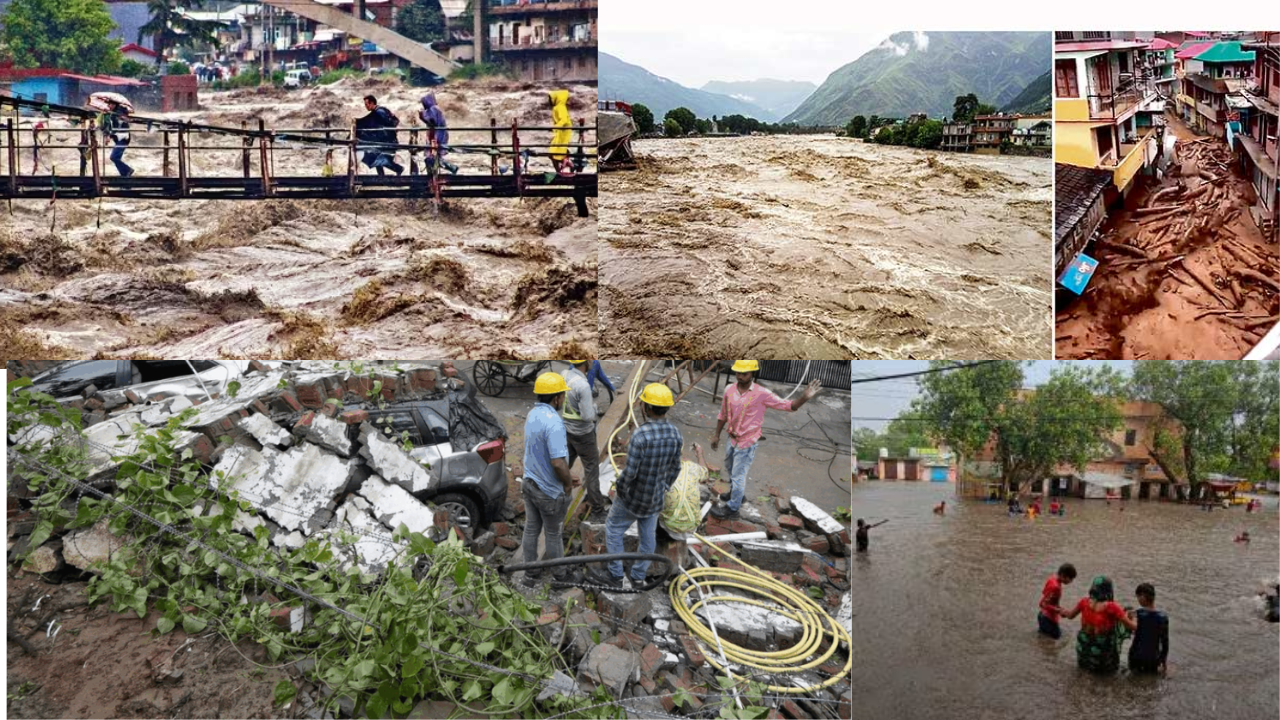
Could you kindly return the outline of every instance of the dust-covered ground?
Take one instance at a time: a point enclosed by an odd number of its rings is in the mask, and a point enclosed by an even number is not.
[[[431,200],[175,201],[106,198],[100,201],[16,201],[0,210],[0,344],[6,357],[168,356],[393,357],[409,354],[547,356],[566,346],[595,350],[597,336],[595,200],[589,200],[592,218],[578,218],[572,200],[465,199],[449,201],[438,212]],[[373,93],[409,127],[425,90],[382,80],[359,78],[307,90],[244,90],[202,94],[200,113],[174,113],[165,117],[232,127],[256,127],[260,117],[270,129],[345,127],[365,112],[360,98]],[[486,80],[434,88],[452,127],[530,125],[549,126],[548,86]],[[193,174],[231,176],[242,173],[239,140],[193,133],[193,144],[228,146],[228,150],[193,150]],[[273,162],[275,176],[321,174],[326,162],[324,150],[279,141]],[[134,122],[134,141],[124,159],[140,174],[161,174],[163,135]],[[594,126],[596,90],[590,86],[571,86],[570,115]],[[40,159],[61,174],[78,172],[75,150],[46,150]],[[455,153],[448,156],[466,173],[489,172],[488,155]],[[453,132],[452,143],[490,142],[485,133]],[[522,142],[546,143],[549,132],[521,133]],[[345,154],[330,159],[334,173],[346,173]],[[547,160],[535,158],[531,170],[551,170]],[[257,151],[250,153],[252,174],[259,175]],[[25,150],[19,164],[29,168],[32,158]]]
[[[1052,162],[1042,158],[962,155],[876,145],[823,135],[635,141],[640,169],[607,174],[602,180],[601,237],[601,351],[616,355],[809,357],[1012,358],[1049,357],[1052,350],[1051,245]]]
[[[1091,251],[1100,263],[1082,298],[1058,307],[1056,318],[1056,357],[1076,359],[1242,359],[1280,319],[1280,276],[1277,243],[1265,239],[1247,211],[1256,196],[1221,139],[1199,138],[1172,113],[1167,116],[1166,152],[1172,160],[1165,178],[1132,193],[1124,208],[1112,212]]]

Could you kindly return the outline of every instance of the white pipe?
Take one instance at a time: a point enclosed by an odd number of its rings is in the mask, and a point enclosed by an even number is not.
[[[195,369],[190,360],[185,360],[186,364],[188,365],[209,402],[214,401],[205,387],[203,382],[198,373]]]
[[[791,392],[784,399],[789,400],[802,385],[807,377],[812,360],[806,362],[806,366],[801,378]]]
[[[751,532],[713,536],[708,538],[712,543],[719,544],[723,542],[729,543],[753,540],[763,540],[767,539],[767,533],[764,531]],[[703,543],[696,538],[686,541],[690,545],[699,545]]]

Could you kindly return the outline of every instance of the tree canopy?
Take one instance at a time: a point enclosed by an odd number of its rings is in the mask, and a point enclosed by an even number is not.
[[[681,129],[679,134],[683,135],[691,133],[697,130],[697,117],[690,109],[683,107],[677,107],[667,112],[664,117],[664,120],[671,120]]]
[[[868,129],[867,118],[861,115],[857,115],[852,118],[846,128],[846,135],[850,137],[859,138],[865,137]]]
[[[1137,361],[1130,386],[1134,398],[1161,404],[1165,418],[1157,421],[1152,455],[1170,477],[1195,488],[1211,473],[1223,473],[1254,479],[1266,477],[1268,459],[1280,436],[1280,364],[1272,362],[1152,361]]]
[[[148,22],[139,27],[137,42],[142,42],[143,38],[151,35],[157,55],[157,65],[164,61],[166,50],[183,47],[193,48],[216,43],[217,23],[194,20],[185,16],[181,9],[175,6],[174,0],[148,0],[148,9],[150,16]],[[200,9],[203,5],[205,0],[188,0],[186,9]]]
[[[90,74],[115,72],[123,61],[117,42],[109,36],[115,26],[102,0],[14,0],[0,18],[0,44],[6,46],[15,66],[22,68],[42,67],[63,69]]]
[[[653,132],[655,128],[653,113],[648,107],[640,103],[636,103],[631,106],[633,120],[641,134],[645,134]]]

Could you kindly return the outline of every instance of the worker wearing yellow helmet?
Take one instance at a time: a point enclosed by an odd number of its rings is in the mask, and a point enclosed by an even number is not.
[[[718,505],[711,510],[711,515],[718,518],[733,518],[737,516],[745,495],[747,474],[755,456],[757,444],[761,437],[766,408],[794,412],[815,396],[820,388],[820,381],[813,380],[800,397],[791,401],[780,398],[771,391],[754,382],[759,371],[759,362],[754,360],[738,360],[731,366],[738,382],[726,388],[711,447],[717,450],[722,432],[727,426],[730,440],[726,448],[723,472],[731,477],[731,491],[720,495],[723,505]]]
[[[586,374],[588,360],[565,360],[571,366],[563,373],[568,389],[561,411],[567,434],[569,451],[568,465],[571,469],[576,459],[581,458],[583,469],[583,479],[594,522],[606,514],[608,501],[600,489],[599,474],[599,454],[596,431],[597,414],[591,389]]]
[[[520,488],[525,501],[526,521],[523,536],[523,558],[526,563],[536,562],[539,536],[545,531],[545,550],[543,560],[557,559],[563,556],[562,530],[573,481],[567,464],[568,450],[565,426],[559,412],[569,388],[563,376],[553,372],[539,374],[535,381],[534,391],[537,401],[528,414],[525,425],[524,477]],[[576,580],[563,568],[552,569],[555,582],[572,582]],[[537,585],[542,570],[525,571],[523,583],[527,586]]]
[[[664,505],[665,494],[680,473],[683,439],[679,430],[664,417],[674,404],[673,392],[663,383],[651,383],[644,388],[640,396],[645,422],[632,433],[627,447],[626,464],[616,482],[616,498],[605,521],[606,545],[608,553],[624,553],[624,533],[634,523],[638,525],[640,553],[653,553],[656,547],[656,527]],[[600,583],[615,588],[623,588],[623,562],[610,561],[607,574],[595,579]],[[632,586],[644,583],[649,561],[633,563],[631,574]]]

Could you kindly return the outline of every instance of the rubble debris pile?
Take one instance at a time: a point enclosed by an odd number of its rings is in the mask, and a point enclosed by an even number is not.
[[[1240,359],[1280,320],[1280,247],[1264,240],[1247,209],[1254,202],[1252,185],[1238,173],[1232,152],[1216,137],[1177,140],[1175,158],[1162,183],[1151,188],[1135,209],[1120,212],[1109,219],[1095,245],[1100,265],[1083,299],[1083,308],[1074,307],[1058,313],[1056,338],[1058,357]]]

